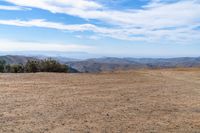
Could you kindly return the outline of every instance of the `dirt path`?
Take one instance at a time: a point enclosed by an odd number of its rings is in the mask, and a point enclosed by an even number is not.
[[[97,74],[51,74],[47,73],[29,74],[0,74],[0,132],[5,133],[56,133],[97,132],[105,133],[116,132],[140,132],[144,133],[157,132],[175,132],[186,133],[191,132],[195,133],[200,132],[200,84],[199,86],[200,71],[191,69],[185,70],[177,70],[145,70]]]

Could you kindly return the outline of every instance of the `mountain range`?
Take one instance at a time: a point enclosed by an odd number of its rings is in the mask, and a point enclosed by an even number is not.
[[[59,57],[54,57],[52,58],[60,62],[68,65],[69,67],[74,69],[80,72],[97,73],[97,72],[110,71],[120,70],[139,69],[143,69],[147,68],[151,69],[164,68],[188,67],[200,67],[200,57],[190,57],[170,58],[118,58],[112,57],[98,58],[86,59],[84,60],[61,57],[57,56]],[[27,62],[29,60],[37,60],[46,58],[48,57],[35,56],[31,57],[21,56],[8,55],[6,56],[0,56],[0,60],[4,60],[9,64],[23,64]]]

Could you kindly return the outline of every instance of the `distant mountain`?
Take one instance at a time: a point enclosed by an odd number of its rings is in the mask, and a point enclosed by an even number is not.
[[[116,58],[100,58],[98,59],[90,59],[83,61],[69,62],[65,63],[67,64],[71,67],[76,69],[77,70],[81,72],[96,72],[109,71],[122,70],[133,69],[146,68],[148,67],[144,64],[132,61],[130,62],[122,59]]]
[[[125,58],[125,60],[134,61],[138,62],[139,63],[145,64],[150,68],[166,68],[183,67],[199,67],[200,65],[200,57],[195,58],[191,57],[183,57],[179,58],[170,58],[166,59],[158,58],[159,59],[145,58],[136,59],[132,58]]]
[[[0,60],[4,60],[9,64],[24,64],[29,60],[41,60],[49,58],[51,58],[60,62],[60,63],[64,63],[65,64],[67,62],[75,61],[79,61],[81,60],[71,58],[59,57],[60,56],[56,57],[40,56],[28,56],[12,55],[6,55],[4,56],[0,56]]]
[[[0,55],[2,56],[3,55],[7,55],[20,56],[35,57],[35,56],[40,58],[41,57],[53,57],[51,58],[56,57],[54,58],[60,57],[64,58],[77,59],[81,59],[81,60],[85,59],[94,58],[98,58],[102,57],[101,55],[88,53],[86,52],[69,52],[53,51],[18,51],[4,52],[0,51]]]
[[[79,60],[70,58],[60,57],[53,57],[53,58],[61,63],[66,64],[70,67],[70,71],[73,72],[86,72],[90,73],[95,72],[111,71],[120,70],[139,69],[146,68],[154,69],[159,68],[167,68],[186,67],[200,67],[200,57],[194,58],[190,57],[174,58],[170,58],[166,59],[162,58],[114,58],[110,57],[102,58],[96,58],[84,60]],[[12,64],[23,64],[27,62],[29,60],[44,59],[49,57],[41,56],[28,57],[24,56],[13,56],[9,55],[7,56],[0,56],[0,60],[5,60],[7,63]]]
[[[198,58],[187,57],[179,58],[174,58],[164,59],[160,58],[156,59],[150,58],[113,58],[107,57],[109,58],[102,58],[90,59],[82,61],[68,62],[67,64],[73,68],[74,68],[81,72],[99,72],[104,71],[123,70],[133,69],[144,68],[149,68],[153,69],[160,68],[167,68],[186,67],[200,67],[200,57]]]
[[[44,59],[51,58],[60,62],[61,63],[65,64],[66,62],[79,61],[81,61],[79,59],[69,58],[63,57],[57,56],[59,57],[55,57],[41,56],[35,56],[35,58],[43,60]]]
[[[5,56],[0,56],[0,60],[5,60],[7,64],[24,64],[29,60],[35,60],[38,58],[31,57],[21,56],[7,55]]]

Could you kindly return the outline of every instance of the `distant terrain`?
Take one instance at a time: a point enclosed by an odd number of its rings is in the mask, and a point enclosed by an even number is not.
[[[140,69],[151,68],[149,69],[164,68],[176,68],[180,67],[183,68],[200,67],[200,57],[192,58],[192,57],[172,58],[165,59],[163,58],[114,58],[110,57],[102,58],[96,58],[83,60],[70,58],[61,57],[57,56],[59,57],[53,57],[53,59],[55,59],[60,62],[66,64],[70,66],[70,68],[74,69],[80,72],[90,72],[88,73],[97,72],[111,71],[122,70]],[[25,63],[29,60],[37,60],[46,58],[48,57],[36,56],[32,57],[18,56],[11,56],[7,55],[9,56],[0,56],[0,59],[4,59],[7,63],[12,64],[20,63],[24,64]]]
[[[6,56],[0,56],[0,60],[5,60],[7,64],[24,64],[29,60],[35,60],[38,58],[23,56],[18,56],[8,55]]]
[[[113,133],[136,133],[134,132],[143,133],[200,133],[200,69],[196,68],[178,69],[135,70],[93,74],[82,73],[72,74],[44,73],[26,74],[28,73],[18,74],[0,74],[0,133],[71,133]]]
[[[105,71],[124,70],[137,69],[148,68],[152,69],[161,68],[174,68],[181,67],[185,68],[192,67],[200,67],[200,58],[190,58],[184,57],[186,58],[173,58],[165,59],[159,58],[161,59],[145,58],[101,58],[84,60],[84,61],[67,62],[70,66],[82,72],[98,72]]]

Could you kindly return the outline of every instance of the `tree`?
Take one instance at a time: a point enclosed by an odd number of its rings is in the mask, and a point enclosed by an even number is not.
[[[41,72],[68,72],[68,66],[63,64],[61,64],[55,60],[54,60],[50,58],[45,60],[44,60],[40,62],[40,66]]]
[[[33,71],[33,73],[41,71],[40,70],[40,65],[39,61],[31,60],[30,60],[26,63],[25,68],[25,72],[32,73]]]
[[[0,72],[3,73],[4,71],[4,70],[6,63],[4,60],[0,60]]]
[[[24,71],[24,66],[21,64],[14,64],[16,65],[11,65],[10,70],[11,73],[23,73]]]
[[[7,64],[4,69],[5,74],[6,73],[10,73],[11,71],[11,65]]]
[[[10,65],[5,63],[7,62],[3,61],[0,61],[0,72],[5,72],[10,73],[8,72],[15,73],[22,73],[27,72],[27,73],[44,72],[66,72],[64,73],[68,72],[69,69],[67,65],[63,64],[61,64],[57,61],[50,58],[51,59],[39,60],[32,60],[26,61],[28,62],[24,65],[22,64],[18,64]]]

